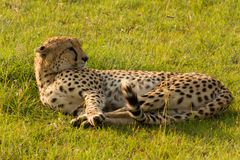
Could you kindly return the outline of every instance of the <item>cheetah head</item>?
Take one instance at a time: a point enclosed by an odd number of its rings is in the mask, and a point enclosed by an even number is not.
[[[87,55],[84,53],[81,47],[81,44],[78,39],[74,38],[66,37],[53,37],[44,42],[43,45],[35,49],[36,54],[35,61],[35,66],[45,70],[50,70],[54,72],[60,72],[67,69],[72,68],[83,68],[88,59]]]

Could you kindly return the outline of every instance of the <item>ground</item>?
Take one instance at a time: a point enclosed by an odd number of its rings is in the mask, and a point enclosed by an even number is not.
[[[147,1],[128,0],[102,1],[96,0],[70,1],[55,1],[45,2],[41,1],[13,0],[8,1],[3,0],[0,4],[0,107],[0,159],[238,159],[240,155],[240,66],[240,1],[184,1],[180,2],[174,1]],[[230,108],[224,115],[206,120],[183,123],[165,127],[155,127],[125,126],[121,127],[107,126],[100,129],[80,129],[72,128],[69,124],[71,117],[56,113],[43,107],[40,103],[34,77],[33,66],[34,48],[49,37],[61,35],[74,36],[84,41],[83,49],[89,54],[88,67],[100,69],[124,69],[190,72],[195,71],[208,74],[222,81],[233,93],[234,101]]]

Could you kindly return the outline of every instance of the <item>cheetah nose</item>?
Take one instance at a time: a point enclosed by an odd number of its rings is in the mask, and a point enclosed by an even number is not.
[[[85,62],[88,60],[88,57],[86,56],[81,59]]]

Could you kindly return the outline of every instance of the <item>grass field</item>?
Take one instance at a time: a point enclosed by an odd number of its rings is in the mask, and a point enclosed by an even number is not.
[[[240,159],[240,30],[240,2],[236,0],[218,1],[213,0],[179,1],[117,0],[113,1],[97,0],[48,1],[8,0],[0,0],[0,133],[0,159],[113,159],[154,159],[195,159],[228,159],[235,160]],[[34,77],[33,65],[34,49],[50,36],[65,35],[78,37],[84,42],[83,47],[90,57],[88,67],[100,69],[123,69],[192,72],[206,73],[222,81],[232,92],[235,98],[229,110],[223,115],[206,120],[194,121],[162,127],[120,126],[107,126],[100,129],[80,129],[72,128],[69,124],[71,117],[60,114],[43,107],[40,103]]]

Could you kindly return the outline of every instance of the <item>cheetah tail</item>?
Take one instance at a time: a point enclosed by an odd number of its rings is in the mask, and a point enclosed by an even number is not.
[[[142,110],[140,106],[141,106],[138,100],[137,95],[133,90],[131,86],[129,85],[122,85],[122,90],[123,94],[127,101],[127,111],[130,117],[138,122],[142,124],[156,124],[154,125],[161,124],[168,124],[174,121],[176,120],[170,116],[167,116],[161,115],[157,113],[146,113]]]
[[[122,84],[122,92],[124,96],[127,101],[127,111],[132,118],[139,122],[144,121],[145,121],[145,115],[140,107],[140,106],[137,95],[133,90],[132,87],[128,84]]]

